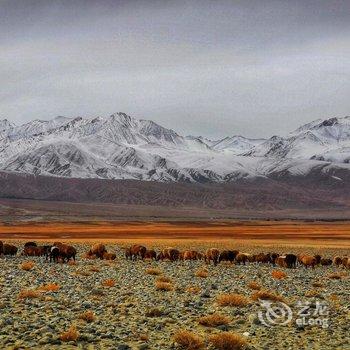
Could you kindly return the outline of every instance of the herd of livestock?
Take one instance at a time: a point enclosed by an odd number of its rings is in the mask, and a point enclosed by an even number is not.
[[[345,257],[337,256],[333,258],[328,258],[317,255],[305,255],[285,254],[281,255],[275,252],[254,254],[244,253],[237,250],[224,250],[220,251],[215,248],[211,248],[203,253],[193,250],[180,251],[174,248],[166,248],[157,253],[154,249],[150,250],[141,245],[133,245],[128,248],[124,248],[125,259],[134,261],[138,259],[160,261],[167,260],[172,261],[203,260],[208,264],[213,263],[215,266],[221,262],[229,262],[237,264],[258,263],[262,263],[289,268],[295,268],[299,265],[313,268],[318,265],[325,266],[333,265],[339,267],[350,268],[350,257]],[[54,242],[53,245],[45,245],[39,246],[34,242],[26,242],[21,253],[22,256],[44,256],[49,262],[67,262],[71,259],[75,261],[77,253],[76,247],[58,242]],[[96,244],[83,256],[88,259],[97,259],[112,260],[116,259],[116,254],[107,251],[105,245],[101,244]],[[18,249],[16,246],[9,244],[4,244],[0,240],[0,256],[7,255],[17,255]]]

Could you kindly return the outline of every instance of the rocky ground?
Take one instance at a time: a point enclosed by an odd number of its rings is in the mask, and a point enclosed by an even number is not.
[[[76,244],[79,254],[76,264],[55,264],[46,262],[44,258],[30,258],[19,256],[0,260],[0,349],[116,349],[120,350],[135,349],[176,349],[180,346],[174,340],[174,335],[181,330],[188,330],[204,340],[204,348],[215,349],[208,341],[211,335],[232,332],[239,335],[246,341],[248,349],[350,349],[349,323],[350,319],[350,286],[349,271],[333,267],[319,267],[313,270],[299,267],[295,269],[278,269],[287,275],[278,280],[270,274],[277,269],[271,266],[253,264],[242,266],[223,263],[218,266],[208,266],[200,261],[175,262],[125,261],[120,248],[115,261],[88,260],[81,257],[88,248],[88,244]],[[252,296],[260,287],[282,297],[293,313],[293,319],[286,325],[264,325],[258,316],[259,312],[267,319],[259,300],[253,300]],[[306,319],[320,319],[325,325],[302,325],[295,323],[301,308],[298,302],[308,306],[306,313],[312,313]],[[224,324],[212,327],[199,324],[200,317],[216,313],[227,317]],[[245,297],[235,306],[223,306],[218,302],[222,294],[239,294]],[[160,277],[165,285],[166,291],[156,289],[156,282]],[[34,265],[27,272],[22,262],[34,261]],[[64,333],[71,328],[70,338],[64,340]],[[110,245],[107,249],[115,251],[117,245]],[[330,256],[337,251],[326,251]]]

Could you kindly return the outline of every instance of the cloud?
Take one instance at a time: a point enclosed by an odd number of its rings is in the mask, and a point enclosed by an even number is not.
[[[3,1],[0,13],[0,77],[3,88],[0,92],[0,115],[19,123],[36,118],[48,119],[58,115],[108,115],[116,111],[123,111],[138,117],[151,119],[182,133],[201,134],[215,138],[226,135],[239,134],[255,137],[286,133],[300,124],[318,118],[349,114],[350,104],[348,97],[350,90],[350,6],[348,1],[297,1],[293,2],[269,1],[68,1],[15,1]]]

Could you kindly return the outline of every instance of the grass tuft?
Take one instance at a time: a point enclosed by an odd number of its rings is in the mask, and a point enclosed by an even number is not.
[[[93,312],[90,310],[89,310],[79,315],[79,319],[81,319],[87,322],[88,323],[90,323],[94,321],[95,320],[95,316]]]
[[[279,280],[283,279],[287,277],[287,274],[284,272],[280,270],[273,270],[271,274],[273,278]]]
[[[105,287],[114,287],[116,283],[114,279],[105,279],[107,280],[104,280],[100,283]]]
[[[27,262],[23,262],[20,266],[21,269],[25,271],[28,271],[32,269],[35,265],[36,264],[32,261],[25,261]]]
[[[204,269],[199,269],[201,270],[196,271],[195,276],[198,277],[202,278],[206,278],[210,275],[209,274],[208,270]]]
[[[260,290],[262,291],[258,291],[252,294],[251,298],[255,301],[262,300],[281,301],[285,300],[283,298],[283,297],[273,292],[266,290]]]
[[[161,275],[162,273],[162,271],[160,269],[156,268],[149,268],[145,270],[146,274],[153,275]]]
[[[75,326],[74,325],[70,325],[72,326],[66,331],[61,333],[59,339],[64,342],[75,341],[79,338],[79,334]]]
[[[45,285],[44,285],[39,288],[41,290],[48,292],[55,292],[59,290],[60,289],[60,285],[59,285],[55,283],[50,283]]]
[[[252,281],[248,283],[248,287],[253,290],[261,290],[262,287],[256,282],[254,281]]]
[[[204,347],[204,343],[203,339],[194,333],[186,330],[180,330],[174,335],[174,339],[175,343],[177,343],[180,348],[186,350],[194,350],[203,349]]]
[[[39,298],[40,294],[37,290],[23,290],[18,294],[18,298],[21,299],[30,299]]]
[[[174,288],[172,284],[167,282],[164,282],[156,281],[155,285],[156,289],[156,290],[161,291],[172,291]]]
[[[231,332],[221,332],[223,333],[216,334],[209,337],[209,342],[212,346],[214,349],[221,350],[242,350],[247,348],[247,340],[242,337],[241,336]]]
[[[222,306],[239,307],[243,307],[249,304],[249,302],[248,298],[243,295],[239,294],[235,294],[233,293],[231,294],[224,294],[218,295],[216,300],[218,304],[218,305]]]

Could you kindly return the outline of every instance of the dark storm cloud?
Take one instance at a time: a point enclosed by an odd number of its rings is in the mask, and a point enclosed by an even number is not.
[[[350,115],[350,1],[344,1],[90,1],[32,1],[0,1],[0,115],[18,123],[36,118],[47,119],[57,115],[107,115],[116,111],[124,111],[135,116],[154,120],[183,133],[203,134],[214,138],[229,134],[243,134],[249,136],[267,136],[284,133],[304,122],[321,117]]]

